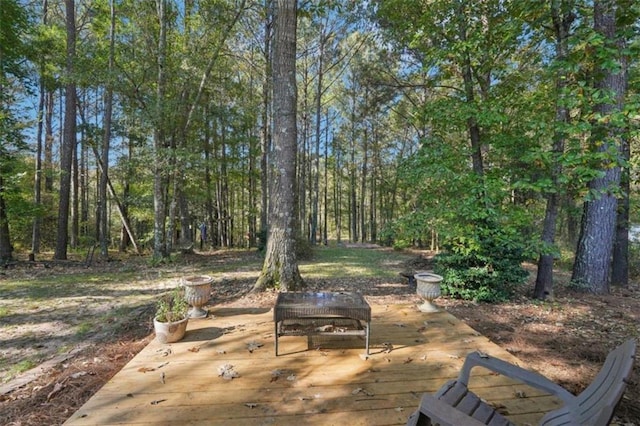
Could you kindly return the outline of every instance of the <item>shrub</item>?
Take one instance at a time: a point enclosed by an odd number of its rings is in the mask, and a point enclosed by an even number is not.
[[[442,291],[444,295],[467,300],[494,302],[506,300],[512,297],[516,288],[526,280],[528,273],[522,266],[524,258],[524,245],[514,239],[505,242],[505,233],[500,230],[485,230],[476,237],[458,237],[445,242],[445,251],[437,255],[434,259],[434,267],[436,272],[443,276]]]

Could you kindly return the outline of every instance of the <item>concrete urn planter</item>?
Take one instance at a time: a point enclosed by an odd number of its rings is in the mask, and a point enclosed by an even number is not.
[[[207,316],[209,312],[202,307],[207,304],[211,296],[211,291],[213,278],[207,275],[196,276],[186,277],[182,279],[182,283],[185,289],[185,299],[192,307],[189,311],[188,316],[191,318],[203,318]]]
[[[422,272],[414,275],[416,282],[416,291],[419,296],[424,299],[424,303],[418,306],[418,309],[422,312],[438,312],[437,305],[433,304],[433,300],[440,296],[441,292],[440,285],[443,279],[442,276],[429,272]]]

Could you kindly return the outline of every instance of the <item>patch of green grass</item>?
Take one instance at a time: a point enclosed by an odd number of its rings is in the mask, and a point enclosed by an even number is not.
[[[10,280],[0,281],[0,292],[8,298],[15,297],[36,301],[64,297],[73,297],[89,294],[94,295],[106,295],[112,290],[104,284],[121,283],[126,283],[136,279],[136,271],[121,271],[115,272],[111,271],[107,274],[100,270],[93,271],[71,270],[64,274],[52,274],[48,276],[40,276],[34,279],[24,280]]]
[[[8,372],[8,376],[13,377],[19,374],[29,370],[37,366],[40,362],[35,359],[25,359],[15,364],[10,368]]]
[[[379,278],[389,278],[396,277],[401,265],[411,257],[401,252],[383,249],[350,248],[344,247],[330,246],[314,248],[312,261],[300,263],[300,270],[303,276],[322,278],[338,278],[352,276]]]
[[[6,317],[12,314],[12,311],[7,307],[0,306],[0,318]]]
[[[96,325],[91,321],[84,321],[76,326],[76,334],[81,337],[86,335],[96,330]]]
[[[57,348],[57,354],[65,354],[69,352],[76,347],[72,344],[64,344],[66,345],[62,345]]]

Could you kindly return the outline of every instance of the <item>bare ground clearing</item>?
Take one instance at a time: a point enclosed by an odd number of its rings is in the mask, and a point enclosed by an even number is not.
[[[242,251],[222,251],[184,257],[173,265],[150,269],[141,258],[94,264],[89,268],[76,264],[29,265],[21,264],[0,273],[0,389],[29,374],[19,371],[33,365],[33,380],[9,392],[0,394],[0,418],[13,425],[61,424],[153,338],[151,322],[157,294],[176,285],[180,276],[214,272],[215,283],[211,305],[272,307],[276,293],[247,294],[258,275],[260,260],[256,253]],[[614,289],[610,296],[597,297],[575,292],[560,285],[553,301],[540,303],[524,296],[532,290],[529,285],[515,301],[497,305],[479,304],[440,298],[437,303],[521,359],[526,366],[538,370],[576,394],[588,385],[610,349],[627,338],[640,336],[640,290],[636,282],[630,289]],[[392,279],[346,277],[341,279],[307,278],[309,290],[360,290],[372,304],[419,303],[414,291],[396,272],[426,269],[429,262],[415,253],[406,257],[406,262],[387,265],[397,276]],[[639,366],[636,365],[630,385],[616,414],[619,424],[640,425],[640,405]],[[60,359],[77,347],[84,348],[68,358],[45,368],[47,360]],[[43,284],[29,286],[30,281]]]

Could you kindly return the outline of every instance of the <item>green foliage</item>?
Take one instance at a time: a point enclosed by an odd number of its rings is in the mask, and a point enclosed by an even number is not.
[[[513,295],[515,288],[526,280],[528,273],[521,265],[526,253],[525,244],[512,233],[506,232],[500,227],[478,228],[476,235],[461,236],[447,240],[444,252],[439,254],[434,258],[435,266],[435,271],[443,276],[442,290],[443,294],[462,299],[490,302],[495,302],[508,299]]]
[[[640,243],[632,242],[629,245],[629,277],[633,280],[637,280],[640,276]]]
[[[27,10],[17,0],[3,0],[1,4],[2,12],[0,16],[0,87],[5,84],[4,78],[8,75],[13,75],[20,78],[24,76],[26,68],[23,60],[28,51],[28,47],[24,41],[29,31]]]
[[[12,366],[9,372],[9,377],[12,377],[36,367],[41,361],[40,359],[25,359]]]
[[[160,299],[157,304],[156,317],[159,322],[170,322],[179,321],[186,318],[188,313],[189,305],[185,298],[185,289],[182,287],[176,287],[170,292],[163,295]]]

